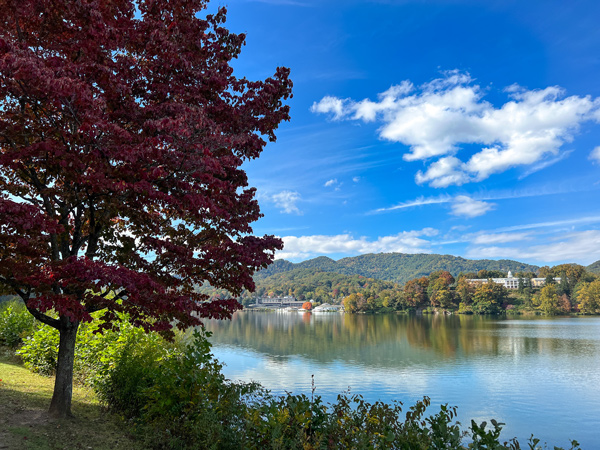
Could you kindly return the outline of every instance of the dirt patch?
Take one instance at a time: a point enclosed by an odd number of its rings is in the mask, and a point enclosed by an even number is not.
[[[16,400],[11,398],[15,395],[0,388],[0,449],[27,448],[29,447],[26,443],[18,441],[12,431],[16,429],[21,430],[21,435],[28,430],[34,431],[49,424],[51,420],[47,411],[41,408],[31,408],[25,407]],[[24,440],[25,436],[19,438]]]
[[[23,409],[15,411],[10,417],[0,421],[0,426],[3,425],[7,427],[14,426],[43,426],[49,423],[50,419],[48,412],[43,410],[33,409]]]

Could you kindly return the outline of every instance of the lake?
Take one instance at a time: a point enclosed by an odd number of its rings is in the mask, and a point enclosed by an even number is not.
[[[314,373],[316,394],[332,402],[340,392],[350,389],[352,393],[360,393],[370,402],[400,400],[407,408],[427,394],[431,399],[430,413],[438,412],[441,402],[458,407],[458,420],[467,426],[472,418],[479,422],[493,418],[506,424],[502,436],[505,440],[516,436],[523,445],[531,433],[550,445],[569,447],[569,439],[577,439],[584,449],[600,448],[600,317],[490,317],[455,315],[357,315],[333,313],[263,312],[237,312],[231,321],[209,321],[206,328],[214,333],[211,339],[215,356],[226,365],[223,373],[232,380],[257,381],[274,393],[311,393],[311,377]]]

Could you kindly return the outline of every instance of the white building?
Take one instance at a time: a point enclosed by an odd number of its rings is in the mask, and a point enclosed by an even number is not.
[[[506,289],[518,289],[519,285],[519,278],[513,277],[512,273],[513,272],[509,271],[506,278],[491,278],[492,282],[503,285]],[[544,278],[531,278],[532,287],[540,287],[544,286],[546,279]],[[468,279],[467,281],[471,284],[478,285],[487,283],[490,280],[486,279]],[[554,279],[558,284],[561,280],[560,277]],[[524,281],[526,284],[529,279],[525,278]]]
[[[325,303],[321,305],[316,307],[311,311],[313,312],[344,312],[344,308],[343,305],[332,305],[328,303]]]

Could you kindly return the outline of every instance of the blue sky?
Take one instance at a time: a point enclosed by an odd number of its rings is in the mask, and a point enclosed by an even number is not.
[[[283,238],[286,248],[276,256],[297,261],[321,255],[337,258],[368,253],[391,252],[450,254],[470,258],[508,258],[541,265],[574,262],[586,265],[600,259],[600,30],[600,1],[392,0],[233,0],[211,3],[210,8],[228,6],[228,29],[247,33],[247,45],[234,65],[237,75],[260,80],[272,75],[276,66],[290,66],[295,96],[290,102],[292,121],[281,125],[276,143],[269,144],[260,158],[245,165],[252,186],[256,186],[264,218],[254,225],[255,234],[275,234]]]

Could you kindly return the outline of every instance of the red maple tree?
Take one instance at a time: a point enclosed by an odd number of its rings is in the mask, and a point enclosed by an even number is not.
[[[238,56],[246,36],[224,29],[226,9],[202,19],[197,15],[207,7],[207,0],[0,0],[0,285],[21,297],[35,318],[61,331],[55,387],[49,412],[56,416],[70,415],[75,337],[80,322],[93,320],[90,314],[100,310],[108,328],[118,312],[125,312],[136,326],[168,332],[173,324],[183,328],[200,324],[200,317],[228,317],[241,306],[233,299],[209,302],[193,289],[204,281],[237,294],[244,288],[253,290],[252,272],[269,264],[282,241],[272,236],[254,237],[250,224],[261,216],[253,187],[249,189],[242,163],[258,156],[282,120],[289,120],[289,107],[282,103],[292,95],[288,68],[277,68],[274,76],[261,82],[234,77],[230,61]],[[59,318],[46,314],[53,309]]]

